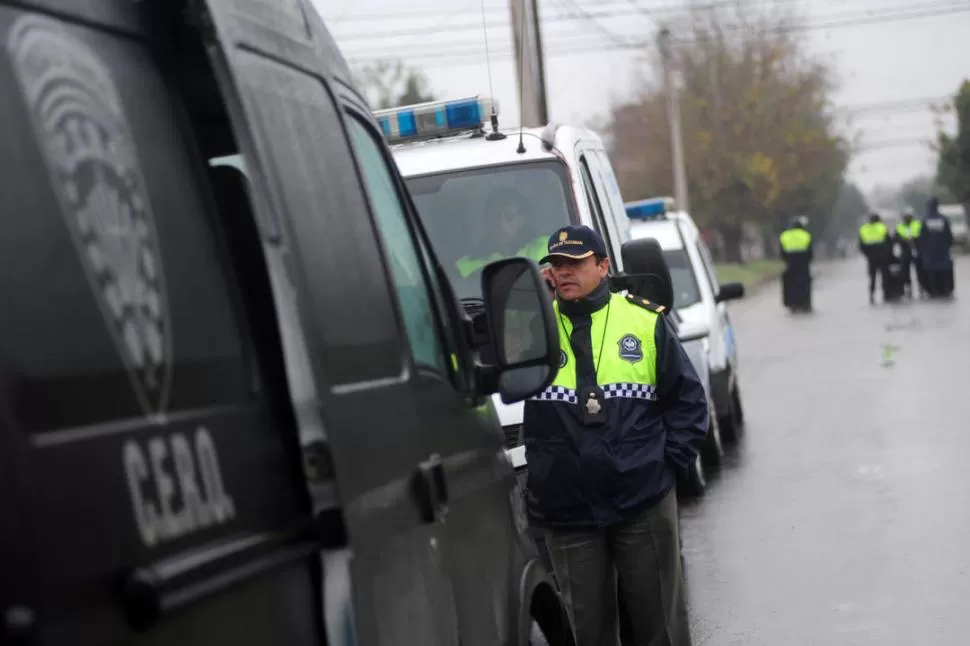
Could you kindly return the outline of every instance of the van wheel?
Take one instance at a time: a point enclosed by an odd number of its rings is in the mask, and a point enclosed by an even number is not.
[[[713,403],[709,398],[708,404],[709,410],[709,428],[702,447],[701,452],[702,459],[705,465],[709,467],[718,467],[722,464],[723,456],[723,448],[720,427]]]
[[[686,498],[696,498],[702,496],[706,490],[707,482],[701,457],[699,454],[690,469],[689,475],[681,485],[680,491]]]
[[[743,411],[740,398],[739,388],[736,383],[731,392],[729,407],[725,414],[720,416],[719,422],[722,441],[731,442],[737,441],[743,433]]]

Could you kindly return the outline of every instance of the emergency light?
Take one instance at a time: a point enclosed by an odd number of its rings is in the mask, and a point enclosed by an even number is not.
[[[672,199],[668,197],[662,197],[658,198],[650,198],[624,204],[628,219],[641,220],[665,220],[667,211],[672,209],[674,205]]]
[[[377,111],[374,113],[386,139],[390,143],[439,137],[480,129],[490,117],[493,109],[498,115],[498,103],[489,98],[478,96],[456,100],[432,102]]]

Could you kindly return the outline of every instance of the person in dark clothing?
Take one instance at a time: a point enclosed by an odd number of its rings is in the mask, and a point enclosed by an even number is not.
[[[872,212],[868,221],[859,228],[859,246],[860,250],[866,258],[869,280],[869,299],[871,304],[875,304],[875,296],[876,276],[880,274],[886,262],[889,252],[889,232],[880,215]]]
[[[927,292],[930,297],[950,297],[954,289],[953,264],[951,253],[953,238],[949,220],[938,211],[938,199],[934,197],[929,200],[926,214],[923,219],[917,249],[925,276]]]
[[[921,220],[916,220],[912,209],[906,209],[902,215],[901,222],[897,225],[895,238],[901,249],[906,294],[911,298],[914,294],[914,287],[912,278],[913,270],[915,270],[917,291],[921,294],[925,280],[919,265],[919,258],[916,248],[917,241],[920,235],[922,224]]]
[[[523,434],[528,466],[527,504],[531,526],[542,527],[561,593],[574,628],[578,646],[616,645],[618,632],[618,602],[623,604],[637,644],[687,646],[691,643],[686,611],[675,486],[679,476],[686,476],[706,437],[708,415],[706,391],[662,308],[642,298],[610,293],[608,277],[609,263],[604,242],[597,232],[586,226],[566,226],[549,237],[547,257],[556,291],[554,308],[559,324],[561,353],[558,372],[551,386],[524,404]]]
[[[783,295],[783,305],[793,311],[812,311],[810,265],[813,259],[813,246],[812,235],[807,229],[807,219],[802,216],[793,219],[790,227],[781,234],[779,239],[782,257],[786,264],[786,268],[782,277]]]

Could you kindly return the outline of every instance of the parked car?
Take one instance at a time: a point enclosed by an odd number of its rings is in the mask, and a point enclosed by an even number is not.
[[[968,218],[966,208],[963,204],[948,204],[939,206],[940,213],[949,220],[953,237],[954,246],[970,247],[970,234],[968,234]]]
[[[709,391],[717,413],[720,437],[726,441],[733,441],[741,435],[744,415],[740,384],[738,355],[733,326],[726,303],[744,296],[744,285],[738,282],[720,283],[709,250],[692,218],[685,212],[673,210],[670,198],[653,198],[625,204],[629,219],[629,235],[631,239],[655,238],[663,249],[674,287],[674,307],[681,318],[688,324],[705,324],[711,332],[706,342],[710,376]]]

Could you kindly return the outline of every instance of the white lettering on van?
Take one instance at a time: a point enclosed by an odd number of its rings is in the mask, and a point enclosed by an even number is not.
[[[196,430],[192,442],[181,432],[149,439],[144,449],[136,440],[128,440],[123,447],[123,460],[135,521],[142,541],[148,548],[177,539],[212,526],[225,524],[235,518],[235,504],[226,490],[215,442],[207,428],[201,427]]]

